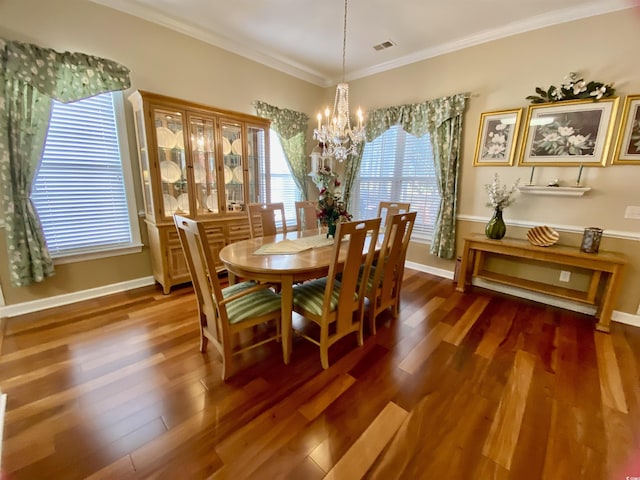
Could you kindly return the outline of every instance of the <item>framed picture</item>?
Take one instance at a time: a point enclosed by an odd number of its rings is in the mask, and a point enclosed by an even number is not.
[[[612,97],[599,100],[575,100],[533,105],[529,106],[519,161],[519,165],[580,165],[605,166],[612,136],[618,98]]]
[[[498,111],[482,113],[479,128],[473,165],[476,166],[492,166],[499,165],[508,166],[513,164],[515,154],[517,135],[519,129],[523,108]]]
[[[619,133],[612,162],[614,164],[640,164],[640,95],[628,95],[625,100]]]

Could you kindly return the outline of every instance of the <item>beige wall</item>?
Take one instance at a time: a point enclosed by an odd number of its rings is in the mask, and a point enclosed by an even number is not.
[[[136,88],[181,98],[226,109],[255,114],[251,103],[255,100],[262,100],[272,104],[301,111],[314,111],[317,98],[321,98],[325,89],[297,79],[189,37],[84,0],[1,0],[0,5],[0,37],[28,42],[62,51],[77,51],[111,59],[131,68],[132,89],[125,93],[125,97]],[[148,247],[142,253],[56,266],[56,275],[42,283],[17,289],[10,286],[2,231],[0,242],[0,280],[6,304],[11,305],[127,281],[152,275]],[[136,186],[139,178],[131,109],[126,101],[130,143]],[[138,210],[143,210],[141,191],[137,189]],[[143,240],[147,239],[143,221],[141,221]]]
[[[570,70],[582,73],[585,79],[613,83],[620,98],[618,114],[619,119],[625,94],[640,94],[640,63],[635,60],[640,39],[640,14],[628,10],[543,29],[474,47],[359,80],[350,83],[352,101],[370,108],[422,101],[462,92],[471,93],[465,118],[458,210],[458,238],[472,232],[481,232],[492,211],[486,206],[487,197],[484,185],[491,182],[494,172],[498,172],[503,182],[510,184],[518,178],[528,184],[531,167],[473,167],[473,163],[480,113],[527,106],[526,96],[535,94],[535,86],[559,85]],[[581,181],[593,189],[583,197],[555,197],[520,195],[515,203],[504,211],[508,237],[526,238],[527,227],[540,224],[552,225],[560,231],[561,243],[579,246],[583,227],[598,226],[606,230],[600,249],[622,251],[628,255],[630,262],[616,309],[623,312],[635,314],[640,300],[640,220],[624,219],[626,205],[640,205],[640,166],[608,166],[584,168]],[[576,182],[578,167],[536,167],[534,181],[538,184],[545,184],[557,177],[567,185]],[[413,244],[408,254],[408,260],[453,271],[453,262],[444,262],[428,254],[428,245]],[[463,248],[459,240],[458,253]]]
[[[471,93],[465,120],[458,212],[460,232],[481,231],[490,214],[483,185],[490,182],[494,172],[498,172],[505,183],[521,178],[524,184],[529,179],[530,167],[472,167],[479,117],[482,112],[528,106],[525,97],[533,93],[536,86],[558,85],[569,71],[581,72],[587,80],[614,82],[620,96],[640,92],[640,64],[635,61],[635,51],[640,42],[640,17],[628,10],[535,31],[463,50],[350,82],[351,103],[367,109],[422,101],[462,92]],[[0,36],[30,42],[59,50],[79,51],[113,59],[131,68],[133,88],[147,90],[242,112],[253,113],[251,103],[257,99],[308,113],[313,124],[320,102],[331,101],[333,89],[323,89],[185,36],[130,16],[82,0],[3,0],[0,4]],[[627,205],[640,205],[640,166],[608,166],[584,169],[583,180],[593,190],[580,198],[520,196],[505,212],[509,236],[525,238],[527,225],[549,224],[559,228],[563,243],[579,244],[581,231],[586,225],[606,228],[602,248],[626,252],[632,258],[617,310],[635,314],[640,298],[640,259],[637,253],[640,236],[640,221],[622,218]],[[150,275],[148,251],[141,254],[86,263],[60,266],[56,276],[40,286],[12,289],[7,280],[6,266],[0,269],[0,279],[7,305]],[[408,254],[409,260],[453,271],[453,262],[436,259],[428,254],[428,246],[415,243]],[[555,177],[569,183],[576,180],[577,168],[537,167],[535,178],[538,184]]]

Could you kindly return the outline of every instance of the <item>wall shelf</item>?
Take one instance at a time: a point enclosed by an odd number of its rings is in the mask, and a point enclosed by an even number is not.
[[[539,195],[560,196],[582,196],[592,189],[589,187],[561,187],[529,185],[524,185],[517,187],[523,194]]]

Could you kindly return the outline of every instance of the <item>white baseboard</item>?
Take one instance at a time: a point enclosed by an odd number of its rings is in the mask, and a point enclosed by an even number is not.
[[[515,287],[496,283],[477,278],[472,278],[472,284],[483,288],[539,302],[581,313],[592,315],[596,312],[595,307],[576,302],[565,300],[560,298]],[[454,279],[454,272],[425,265],[413,262],[406,262],[406,267],[437,276],[450,279]],[[637,327],[640,327],[640,314],[633,314],[617,311],[612,311],[612,321]]]
[[[450,279],[454,279],[454,272],[449,270],[443,269],[438,268],[414,262],[406,261],[405,264],[406,268],[408,268],[441,277]]]
[[[107,295],[146,286],[153,285],[155,282],[154,277],[150,276],[86,290],[46,298],[18,304],[0,307],[0,317],[10,317],[39,311],[47,309]]]

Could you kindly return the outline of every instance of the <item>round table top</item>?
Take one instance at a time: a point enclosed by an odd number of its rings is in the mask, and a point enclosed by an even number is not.
[[[319,271],[326,271],[332,259],[332,245],[311,248],[303,251],[291,254],[259,254],[255,253],[261,246],[280,241],[286,238],[292,240],[303,237],[318,236],[318,230],[309,230],[304,232],[288,232],[286,237],[281,234],[244,240],[232,243],[224,247],[219,251],[219,258],[230,271],[237,274],[255,273],[259,274],[294,275],[312,276]]]

